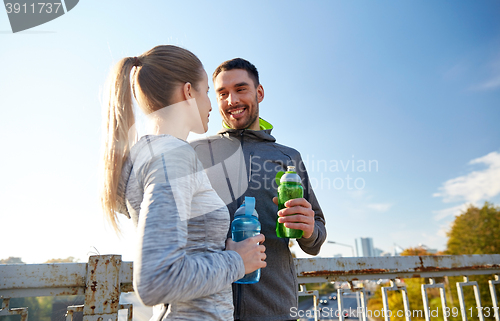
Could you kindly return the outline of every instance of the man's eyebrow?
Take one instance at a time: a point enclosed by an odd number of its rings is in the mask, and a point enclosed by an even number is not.
[[[236,84],[235,83],[234,87],[240,87],[249,86],[249,83],[245,82],[241,82]],[[216,92],[220,92],[226,89],[225,87],[220,87],[216,89]]]

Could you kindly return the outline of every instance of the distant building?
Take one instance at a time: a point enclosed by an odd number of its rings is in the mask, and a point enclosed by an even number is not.
[[[395,256],[399,256],[402,251],[403,253],[404,249],[402,247],[394,243],[393,251],[393,255]]]
[[[374,252],[374,256],[378,257],[381,256],[383,256],[381,255],[385,252],[384,251],[378,248],[374,248],[373,250]]]
[[[436,249],[432,249],[425,245],[420,243],[417,247],[411,247],[407,249],[405,249],[402,247],[394,243],[394,247],[393,250],[394,256],[399,256],[403,251],[411,249],[414,250],[423,250],[430,254],[435,254],[439,251]]]
[[[374,251],[373,242],[372,238],[357,238],[356,240],[355,238],[356,249],[356,253],[358,257],[372,257],[376,256]]]
[[[429,253],[429,254],[433,254],[437,253],[437,249],[432,249],[423,244],[419,244],[419,247],[423,249]]]

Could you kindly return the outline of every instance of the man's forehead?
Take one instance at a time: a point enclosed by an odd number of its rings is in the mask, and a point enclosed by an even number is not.
[[[230,69],[232,70],[223,71],[219,73],[215,79],[215,83],[216,87],[225,86],[223,87],[231,86],[240,85],[244,83],[248,85],[251,84],[252,80],[249,75],[247,71],[243,69]]]

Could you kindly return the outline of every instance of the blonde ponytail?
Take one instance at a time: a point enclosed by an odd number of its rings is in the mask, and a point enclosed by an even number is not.
[[[103,145],[102,174],[103,183],[101,194],[101,203],[105,216],[117,232],[119,232],[116,213],[117,207],[117,191],[123,165],[129,153],[129,130],[135,121],[133,109],[131,83],[130,80],[130,74],[135,62],[133,58],[124,58],[116,64],[109,76],[108,83],[108,87],[104,103]]]
[[[101,203],[105,216],[116,231],[120,232],[117,220],[118,198],[117,192],[123,165],[129,154],[130,149],[129,140],[129,132],[135,121],[133,110],[132,95],[133,94],[141,110],[147,115],[173,103],[175,89],[187,82],[196,85],[201,81],[204,71],[200,60],[188,50],[173,45],[163,45],[155,47],[138,57],[121,59],[116,65],[108,78],[107,93],[104,102],[104,111],[102,172]],[[131,70],[137,65],[132,76]]]

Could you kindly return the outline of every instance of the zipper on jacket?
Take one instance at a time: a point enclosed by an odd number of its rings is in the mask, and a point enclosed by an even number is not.
[[[237,208],[239,208],[241,206],[243,198],[243,194],[241,190],[242,180],[243,179],[241,176],[241,166],[243,162],[241,164],[240,162],[240,167],[238,181],[238,187],[237,196],[238,194]],[[243,129],[240,134],[240,144],[243,155],[244,155],[243,146],[244,148],[244,141],[243,137],[244,135],[245,129]]]
[[[252,158],[254,153],[252,151],[250,154],[250,158],[249,173],[248,182],[250,185],[250,183],[252,179]]]
[[[242,291],[243,289],[242,284],[237,284],[236,302],[235,307],[235,319],[238,320],[240,319],[241,307],[242,295]],[[244,156],[244,134],[245,130],[243,129],[240,134],[240,139],[241,149]],[[240,190],[237,194],[241,196],[238,198],[237,207],[241,206],[242,200],[242,196],[244,195],[240,195]],[[242,177],[240,176],[238,183],[238,188],[241,188]],[[240,167],[239,174],[241,176],[241,164],[245,162],[244,161],[240,163]],[[251,168],[251,163],[250,166]]]

